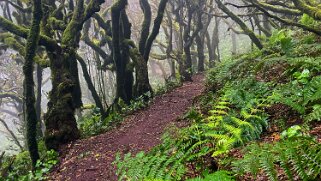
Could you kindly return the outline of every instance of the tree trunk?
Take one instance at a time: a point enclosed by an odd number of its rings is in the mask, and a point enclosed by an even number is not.
[[[128,19],[128,17],[125,10],[122,10],[121,15],[122,34],[121,37],[122,58],[121,58],[124,63],[125,67],[124,74],[125,87],[125,91],[127,100],[124,101],[128,104],[130,104],[130,102],[133,98],[134,76],[133,78],[133,68],[130,66],[129,65],[131,64],[130,59],[129,45],[123,42],[126,41],[124,40],[131,39],[131,26],[132,26]]]
[[[220,19],[217,17],[215,17],[215,25],[212,37],[212,45],[214,52],[214,56],[215,56],[213,64],[210,64],[211,67],[214,67],[215,63],[215,61],[220,61],[219,43],[220,41],[219,37],[219,33]]]
[[[121,33],[120,35],[121,29],[121,11],[125,9],[125,7],[127,4],[127,0],[120,0],[115,3],[114,4],[111,9],[112,19],[112,33],[113,55],[113,59],[116,66],[116,96],[115,100],[121,99],[128,103],[128,99],[126,94],[125,85],[125,79],[124,75],[125,73],[126,65],[122,59],[121,52]]]
[[[133,48],[129,51],[131,52],[131,57],[134,62],[136,66],[136,81],[137,79],[135,86],[135,96],[137,97],[143,95],[148,92],[152,93],[153,92],[149,92],[152,90],[150,85],[149,82],[148,69],[146,61],[145,61],[143,56],[140,54],[138,49],[137,48]]]
[[[75,107],[73,99],[73,93],[75,88],[75,84],[70,71],[70,59],[75,57],[74,53],[67,50],[62,49],[50,54],[52,62],[50,66],[52,75],[52,83],[53,87],[49,95],[48,110],[45,116],[45,124],[46,128],[45,135],[45,142],[48,149],[58,150],[59,145],[73,141],[80,137],[80,132],[79,132],[74,114],[75,114]]]
[[[207,32],[206,35],[206,43],[209,56],[209,68],[212,68],[213,63],[214,65],[215,57],[215,50],[212,46],[211,39],[209,32]]]
[[[198,34],[198,36],[196,36],[197,49],[198,55],[198,72],[203,72],[205,70],[204,65],[205,57],[204,50],[205,46],[204,48],[204,42],[205,40],[202,36],[201,38]]]
[[[184,71],[182,75],[183,77],[183,81],[192,81],[192,58],[191,53],[190,46],[184,46],[185,58]]]
[[[36,110],[38,123],[37,126],[38,127],[37,130],[38,136],[41,137],[43,136],[42,129],[41,113],[42,111],[41,107],[42,91],[42,86],[43,74],[42,76],[43,71],[42,67],[39,65],[37,65],[36,76],[37,74],[37,89],[36,106],[35,104]]]
[[[184,82],[185,81],[192,81],[192,62],[191,51],[191,47],[195,38],[203,28],[202,15],[203,15],[202,8],[204,2],[203,0],[201,4],[196,5],[188,1],[186,1],[187,6],[187,25],[185,26],[184,35],[183,40],[184,38],[184,42],[185,62],[184,71],[182,77]],[[196,14],[196,16],[194,20],[196,25],[196,29],[193,31],[192,35],[190,35],[192,27],[192,23],[193,15]]]
[[[34,4],[33,13],[33,18],[32,23],[27,40],[26,49],[25,59],[25,63],[23,67],[23,72],[25,77],[24,82],[24,105],[25,121],[27,125],[27,143],[32,163],[33,169],[35,169],[36,164],[39,157],[37,139],[36,140],[37,132],[37,123],[38,123],[36,110],[35,107],[34,81],[33,79],[34,63],[34,59],[36,52],[40,31],[40,24],[42,17],[41,0],[33,0],[33,6]]]
[[[73,81],[75,85],[74,84],[75,88],[73,90],[73,101],[76,109],[80,109],[82,106],[83,105],[82,100],[82,96],[80,83],[78,70],[78,66],[76,57],[73,52],[70,61],[70,70]]]

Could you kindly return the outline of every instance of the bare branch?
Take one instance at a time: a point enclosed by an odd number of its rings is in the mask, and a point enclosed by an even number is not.
[[[18,95],[14,93],[0,93],[0,99],[3,98],[10,98],[20,103],[24,102],[23,101],[22,98]]]
[[[9,133],[10,135],[13,139],[13,140],[19,148],[22,152],[24,149],[20,142],[19,141],[17,137],[14,133],[9,127],[7,123],[2,119],[0,117],[0,121]]]

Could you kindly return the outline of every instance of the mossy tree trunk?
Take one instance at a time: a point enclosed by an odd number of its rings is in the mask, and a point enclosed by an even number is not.
[[[168,0],[161,0],[158,6],[158,10],[156,18],[155,17],[153,28],[151,34],[150,31],[151,21],[152,15],[150,6],[147,0],[140,0],[141,7],[144,14],[144,20],[142,26],[142,30],[138,48],[140,55],[137,55],[136,51],[136,61],[135,65],[136,73],[136,83],[134,88],[136,97],[143,95],[148,92],[153,93],[149,80],[148,71],[148,66],[147,66],[149,58],[153,43],[157,36],[158,36],[161,24],[162,23],[166,7]]]
[[[57,150],[60,145],[78,139],[80,135],[74,114],[78,105],[77,104],[79,96],[74,93],[78,90],[75,74],[71,72],[75,70],[76,52],[75,52],[79,42],[80,32],[82,27],[80,24],[78,15],[82,13],[81,2],[79,4],[73,18],[64,32],[62,39],[62,48],[58,49],[58,47],[50,56],[52,61],[50,66],[52,75],[52,83],[53,87],[49,95],[48,111],[45,116],[46,124],[45,140],[47,148]]]
[[[146,82],[149,82],[148,77],[148,71],[145,70],[148,70],[147,64],[137,48],[135,48],[135,47],[130,50],[131,56],[132,59],[137,67],[139,66],[141,68],[137,69],[136,70],[136,79],[141,81],[137,81],[135,85],[136,95],[136,97],[143,95],[151,90],[150,83],[146,84]]]
[[[70,55],[67,55],[71,52],[66,52],[65,57],[62,49],[48,55],[53,60],[50,66],[51,70],[52,78],[52,83],[53,87],[49,95],[48,111],[45,116],[45,123],[46,127],[45,136],[45,142],[48,149],[53,149],[57,150],[61,144],[67,143],[74,140],[78,139],[80,136],[80,132],[79,132],[74,114],[75,114],[75,105],[73,99],[73,91],[75,88],[75,84],[71,75],[70,70]]]
[[[80,91],[78,81],[78,76],[75,72],[76,64],[76,54],[79,44],[80,34],[83,24],[94,14],[100,10],[100,5],[106,1],[102,0],[90,0],[87,4],[84,10],[84,0],[78,0],[77,5],[74,9],[71,20],[67,22],[65,28],[58,41],[57,42],[53,32],[56,31],[50,26],[48,21],[51,17],[56,18],[56,16],[63,18],[63,14],[60,9],[55,8],[55,1],[49,0],[45,0],[45,4],[49,6],[43,6],[44,12],[44,17],[41,22],[42,28],[38,43],[46,48],[47,54],[50,61],[50,66],[52,73],[52,80],[53,88],[49,96],[48,110],[45,116],[45,123],[46,127],[45,138],[46,146],[50,149],[58,149],[59,145],[77,139],[80,135],[77,126],[76,120],[74,116],[75,108],[79,107],[80,97]],[[6,19],[0,16],[0,22],[1,28],[14,34],[15,35],[26,39],[28,36],[29,30],[22,26],[17,25]],[[30,73],[30,69],[33,67],[27,66],[26,71]],[[30,82],[31,78],[27,81]]]
[[[61,46],[56,48],[48,53],[51,61],[50,67],[52,72],[52,82],[53,88],[49,96],[50,100],[48,104],[48,111],[45,117],[46,132],[45,133],[45,142],[48,149],[53,149],[57,150],[61,144],[76,140],[80,137],[80,133],[77,127],[75,116],[75,109],[79,107],[81,102],[81,95],[78,76],[77,66],[77,61],[76,52],[78,48],[82,29],[85,22],[87,20],[96,12],[100,11],[100,5],[105,1],[99,0],[92,0],[87,4],[86,11],[84,8],[84,0],[79,0],[75,9],[72,17],[62,35]]]
[[[111,9],[112,19],[112,35],[113,59],[116,66],[116,100],[121,99],[125,101],[127,103],[131,102],[130,101],[127,96],[126,92],[125,79],[126,64],[122,58],[121,49],[121,40],[123,39],[121,36],[121,31],[122,33],[121,27],[122,21],[121,17],[121,13],[125,8],[127,4],[127,0],[118,0],[118,1],[114,3]]]
[[[205,40],[207,35],[209,35],[208,32],[209,25],[210,25],[213,18],[214,17],[210,14],[206,15],[208,16],[203,16],[205,17],[200,19],[202,19],[203,28],[202,29],[196,37],[196,41],[198,56],[198,72],[203,72],[205,69],[205,58],[206,58],[204,50],[205,50],[206,43]],[[208,2],[208,5],[205,1],[205,7],[208,6],[210,6],[209,7],[208,11],[213,14],[214,10],[213,0],[211,0],[206,2]],[[209,52],[209,56],[212,56],[211,58],[213,58],[213,53],[214,52]],[[208,43],[207,45],[209,45]]]
[[[184,50],[183,51],[184,45],[184,40],[183,36],[184,32],[184,18],[182,17],[185,17],[184,13],[183,8],[179,8],[184,6],[184,1],[180,1],[175,4],[171,3],[172,7],[172,13],[174,14],[176,21],[180,25],[178,28],[178,30],[174,31],[174,35],[177,49],[176,59],[177,59],[178,68],[178,72],[180,76],[180,81],[184,80],[183,79],[184,71],[184,58],[183,54]],[[176,9],[178,10],[175,10]]]
[[[144,58],[147,63],[149,58],[149,57],[152,47],[153,43],[157,36],[158,36],[161,24],[163,20],[164,15],[167,3],[168,3],[168,0],[160,0],[158,7],[157,15],[154,21],[154,25],[152,31],[147,40],[145,47],[145,51],[143,55]]]
[[[151,92],[152,90],[149,81],[148,68],[147,64],[149,59],[145,60],[144,59],[144,55],[146,50],[146,46],[150,32],[150,28],[152,19],[152,14],[150,5],[148,1],[149,0],[140,0],[140,2],[141,8],[144,14],[144,19],[142,24],[142,28],[140,36],[139,47],[138,46],[139,51],[138,53],[137,50],[131,50],[132,58],[134,60],[136,73],[135,71],[136,81],[134,88],[135,96],[136,97],[138,97],[145,94],[147,92]]]
[[[319,5],[315,4],[313,4],[317,6],[312,6],[301,0],[290,0],[294,3],[295,7],[304,13],[308,14],[310,16],[316,20],[317,20],[321,21],[321,7]]]
[[[183,64],[184,66],[184,68],[181,76],[183,81],[192,81],[192,61],[191,52],[191,48],[193,41],[190,36],[191,27],[192,25],[192,21],[194,10],[190,9],[192,8],[190,6],[187,10],[187,24],[184,30],[184,34],[183,38],[184,42],[184,46],[183,48],[185,55],[185,59]]]
[[[142,26],[142,28],[140,36],[139,47],[139,51],[141,55],[144,55],[145,51],[146,43],[150,32],[150,28],[152,16],[151,8],[149,3],[148,0],[140,0],[140,5],[142,10],[144,14],[144,18]]]
[[[133,88],[134,84],[133,67],[129,65],[131,65],[129,48],[130,48],[128,44],[124,43],[125,40],[130,39],[131,39],[131,28],[132,26],[129,20],[125,10],[124,9],[121,13],[121,23],[122,33],[121,38],[122,62],[123,60],[125,66],[124,75],[123,74],[124,78],[125,84],[124,82],[125,88],[125,92],[127,100],[125,102],[129,104],[130,104],[130,102],[133,98]]]
[[[23,67],[24,77],[25,75],[24,84],[24,105],[25,121],[27,125],[27,144],[31,159],[33,168],[35,168],[36,163],[39,158],[38,148],[36,136],[37,136],[37,123],[38,123],[36,110],[35,107],[35,99],[34,86],[35,86],[33,78],[34,66],[34,59],[36,52],[39,37],[40,29],[40,24],[42,17],[41,0],[33,0],[33,17],[31,26],[27,40],[27,43],[25,53],[25,63]]]

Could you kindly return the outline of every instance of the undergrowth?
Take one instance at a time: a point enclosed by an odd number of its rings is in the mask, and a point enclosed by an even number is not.
[[[318,43],[312,34],[304,35],[301,31],[282,30],[274,32],[263,50],[257,50],[217,64],[215,68],[209,71],[206,82],[209,93],[200,100],[201,109],[192,109],[183,117],[191,122],[189,127],[181,129],[173,127],[164,134],[161,144],[147,153],[141,152],[134,156],[130,154],[122,155],[118,154],[114,163],[118,168],[117,173],[120,180],[187,180],[191,175],[200,177],[190,180],[231,180],[242,177],[243,172],[255,176],[264,172],[269,180],[278,180],[282,169],[288,180],[294,180],[299,177],[303,180],[319,180],[321,171],[319,160],[321,160],[321,146],[308,134],[302,134],[300,126],[290,127],[287,131],[285,126],[279,129],[280,133],[273,133],[281,136],[280,142],[270,143],[256,143],[263,133],[268,134],[271,121],[276,122],[280,120],[272,120],[274,115],[268,115],[267,110],[275,105],[283,105],[292,109],[297,115],[295,119],[303,121],[305,130],[309,130],[310,122],[320,121],[321,117],[321,52]],[[222,161],[228,157],[231,150],[240,147],[244,147],[244,158],[237,161]],[[305,23],[313,23],[306,17],[301,20]],[[285,124],[290,121],[284,114]],[[190,165],[195,165],[192,171]],[[228,171],[219,169],[226,169],[233,168]],[[308,52],[306,47],[311,47]]]
[[[320,159],[321,161],[321,145],[312,138],[308,137],[301,136],[299,137],[295,136],[280,141],[275,143],[253,144],[246,147],[244,151],[245,153],[244,158],[234,162],[233,163],[234,172],[240,175],[247,173],[251,173],[254,177],[253,180],[262,171],[271,181],[278,180],[281,175],[277,174],[282,170],[281,174],[282,172],[286,176],[286,180],[294,180],[299,177],[302,180],[320,180],[321,166]]]
[[[243,145],[249,141],[259,138],[259,136],[267,126],[267,115],[261,110],[263,103],[259,100],[253,102],[239,112],[236,112],[231,109],[232,105],[226,96],[223,96],[218,99],[209,112],[207,117],[200,119],[201,114],[191,113],[188,117],[193,119],[194,125],[181,130],[175,129],[170,130],[164,135],[162,144],[156,147],[149,153],[140,152],[136,156],[132,157],[131,153],[125,155],[123,158],[118,153],[115,163],[118,168],[117,174],[120,180],[126,179],[135,180],[153,179],[174,180],[183,180],[186,172],[187,172],[186,163],[200,160],[205,156],[210,154],[213,158],[222,155],[227,154],[232,147]],[[191,115],[195,116],[194,119]]]
[[[27,151],[22,152],[17,155],[13,156],[4,156],[0,161],[0,180],[7,181],[17,180],[22,181],[32,181],[30,180],[38,181],[47,179],[45,175],[49,173],[50,169],[58,163],[58,153],[52,150],[46,150],[43,142],[40,142],[39,145],[40,154],[41,158],[37,162],[34,172],[31,171],[31,162],[29,154]]]

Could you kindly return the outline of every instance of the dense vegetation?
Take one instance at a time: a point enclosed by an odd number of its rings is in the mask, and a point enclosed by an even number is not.
[[[98,135],[116,129],[127,116],[149,106],[155,96],[164,94],[186,82],[192,81],[193,74],[206,72],[206,92],[182,118],[188,126],[183,128],[172,125],[166,131],[160,144],[147,152],[117,154],[114,163],[119,180],[321,180],[321,174],[321,73],[321,4],[320,0],[240,0],[236,1],[204,0],[139,0],[135,1],[121,0],[70,0],[66,1],[44,0],[0,0],[0,124],[0,132],[9,136],[17,153],[10,153],[10,149],[1,148],[0,161],[0,180],[45,180],[51,169],[57,164],[65,145],[80,139]]]
[[[321,166],[321,146],[317,138],[310,134],[316,124],[320,126],[320,92],[321,78],[319,74],[321,67],[321,56],[315,54],[314,49],[305,49],[304,55],[301,48],[318,46],[319,42],[314,34],[305,35],[300,31],[280,30],[273,33],[264,49],[251,52],[222,62],[208,72],[207,83],[209,91],[201,100],[199,109],[192,108],[184,117],[190,121],[190,126],[184,129],[170,128],[163,138],[163,143],[147,153],[141,152],[132,158],[130,153],[122,157],[118,156],[116,162],[120,179],[129,178],[136,180],[182,180],[196,175],[205,176],[204,180],[216,180],[253,179],[261,177],[271,180],[294,180],[298,178],[305,180],[320,180]],[[285,47],[282,42],[287,41],[290,45]]]

